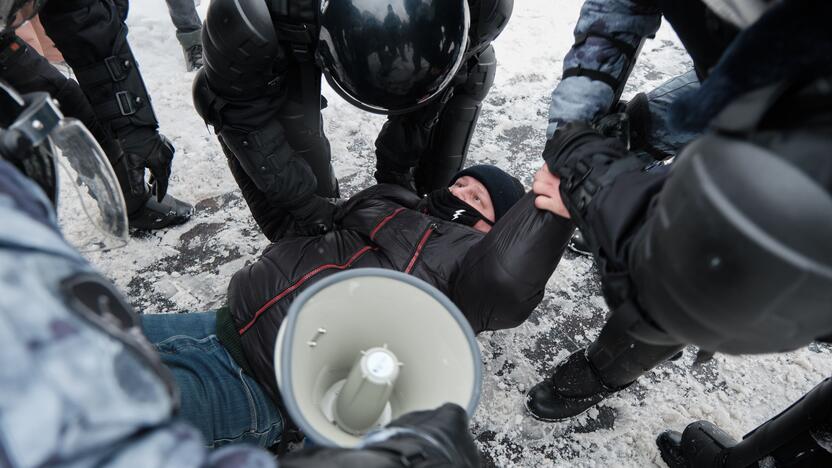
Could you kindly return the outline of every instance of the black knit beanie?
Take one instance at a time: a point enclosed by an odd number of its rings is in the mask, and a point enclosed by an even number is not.
[[[514,204],[522,198],[525,193],[525,189],[518,179],[510,175],[496,166],[490,165],[476,165],[465,169],[456,174],[451,180],[451,185],[458,179],[464,176],[468,176],[472,177],[484,185],[487,189],[493,205],[495,213],[495,222],[499,220]]]

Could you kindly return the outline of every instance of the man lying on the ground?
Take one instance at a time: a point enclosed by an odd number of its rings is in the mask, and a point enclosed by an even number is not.
[[[494,166],[479,165],[459,172],[448,189],[439,189],[423,199],[398,185],[380,184],[358,193],[338,208],[337,229],[323,235],[304,237],[287,235],[270,245],[259,260],[236,273],[230,283],[227,307],[211,313],[143,316],[143,328],[148,338],[154,343],[182,389],[183,416],[202,429],[206,439],[216,444],[245,440],[268,446],[277,441],[283,429],[273,362],[276,335],[293,299],[308,286],[336,272],[350,268],[374,267],[403,271],[424,280],[444,293],[458,306],[476,332],[509,328],[522,324],[542,299],[546,284],[557,265],[573,229],[571,221],[534,207],[534,195],[525,193],[519,181]]]
[[[391,468],[445,466],[474,468],[479,463],[474,442],[467,428],[466,411],[451,403],[434,410],[407,413],[364,441],[360,449],[307,448],[276,461],[271,453],[241,444],[212,451],[205,450],[197,430],[177,419],[177,387],[146,339],[139,333],[137,316],[114,285],[100,274],[64,239],[57,224],[56,145],[62,159],[81,159],[69,165],[86,169],[82,177],[67,180],[95,200],[88,207],[111,215],[107,219],[126,227],[127,214],[105,156],[82,127],[63,119],[45,93],[20,96],[0,79],[0,349],[0,466],[14,468],[41,466],[76,467],[279,468],[332,468],[336,467]],[[10,19],[19,20],[18,9],[31,12],[32,6],[0,2],[0,30]]]

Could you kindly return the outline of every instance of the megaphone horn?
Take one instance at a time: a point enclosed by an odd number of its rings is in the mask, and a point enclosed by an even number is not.
[[[366,268],[337,273],[313,285],[295,300],[279,331],[275,348],[275,370],[284,405],[292,418],[312,441],[320,445],[351,447],[357,445],[364,434],[408,412],[435,408],[447,402],[458,403],[472,416],[479,400],[482,375],[479,348],[468,322],[452,302],[436,289],[419,279],[396,271]]]

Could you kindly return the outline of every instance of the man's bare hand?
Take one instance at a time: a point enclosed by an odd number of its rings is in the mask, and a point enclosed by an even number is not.
[[[559,177],[551,173],[546,163],[535,173],[532,189],[536,195],[535,202],[535,207],[539,209],[549,211],[557,215],[567,219],[571,218],[570,214],[564,204],[559,191],[560,181]]]

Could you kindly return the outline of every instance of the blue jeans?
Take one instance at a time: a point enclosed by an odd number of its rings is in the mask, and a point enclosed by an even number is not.
[[[144,333],[150,342],[154,344],[164,363],[173,374],[181,393],[181,404],[180,415],[203,433],[209,448],[237,442],[246,442],[268,447],[279,441],[283,428],[283,420],[277,407],[258,383],[244,372],[220,343],[216,335],[216,312],[142,315],[141,322]]]

